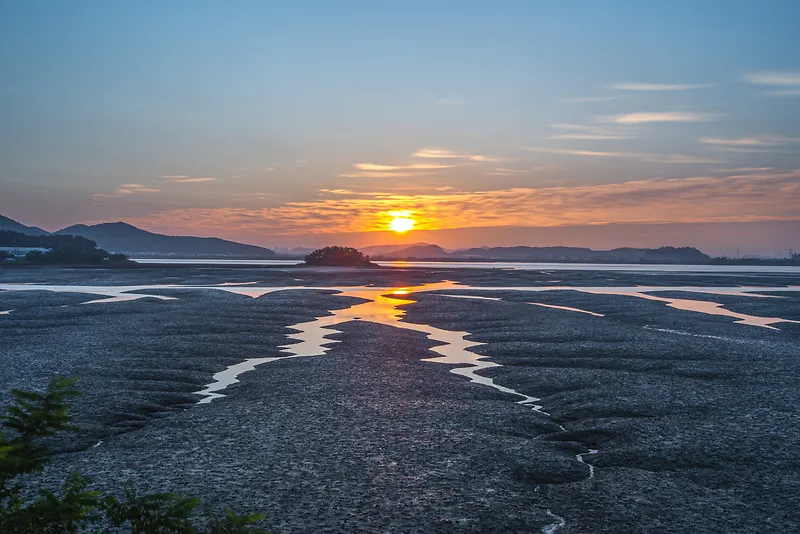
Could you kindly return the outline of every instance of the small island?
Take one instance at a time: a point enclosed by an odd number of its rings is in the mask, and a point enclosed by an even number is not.
[[[354,267],[376,267],[376,264],[372,263],[368,257],[353,247],[329,246],[323,248],[315,250],[304,258],[305,265],[310,266]]]

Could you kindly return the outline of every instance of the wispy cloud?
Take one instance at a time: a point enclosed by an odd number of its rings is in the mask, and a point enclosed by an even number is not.
[[[621,158],[631,158],[641,156],[638,154],[627,152],[595,151],[588,150],[566,149],[543,147],[528,147],[527,150],[534,152],[567,155],[572,155],[594,157]]]
[[[796,143],[800,143],[800,137],[790,137],[774,135],[760,135],[756,136],[724,139],[724,138],[703,137],[698,139],[700,143],[718,146],[739,147],[766,147],[783,146]]]
[[[577,133],[555,134],[548,137],[548,139],[561,140],[613,140],[630,139],[630,136],[617,134],[595,133]]]
[[[710,84],[669,84],[647,83],[616,83],[614,84],[609,84],[607,87],[614,90],[631,91],[651,91],[682,91],[712,87]]]
[[[594,125],[587,125],[567,123],[553,123],[550,128],[561,130],[566,130],[568,133],[561,133],[551,134],[547,139],[562,140],[613,140],[630,139],[631,137],[628,132],[624,127],[610,127]]]
[[[770,71],[766,72],[752,73],[744,76],[744,80],[748,83],[767,86],[772,86],[772,89],[763,93],[767,96],[783,97],[792,96],[800,96],[800,71]]]
[[[267,208],[174,209],[148,215],[147,225],[164,231],[201,233],[205,229],[226,228],[228,232],[241,236],[294,235],[385,230],[392,211],[403,210],[413,211],[419,230],[494,226],[553,226],[578,224],[751,221],[797,219],[796,205],[800,205],[800,170],[787,172],[768,172],[717,177],[701,176],[689,178],[641,180],[612,184],[561,186],[536,188],[517,188],[477,191],[448,191],[404,195],[379,191],[357,192],[346,190],[326,190],[326,197]]]
[[[580,97],[562,98],[558,100],[558,102],[567,103],[591,103],[611,101],[622,99],[628,97],[625,95],[610,95],[606,96],[598,96]]]
[[[604,116],[597,118],[598,122],[631,125],[651,123],[689,123],[713,121],[719,118],[719,115],[707,113],[687,112],[639,112],[620,115]]]
[[[416,163],[407,165],[386,165],[367,163],[355,163],[353,166],[360,170],[367,171],[392,171],[415,170],[431,170],[452,168],[455,165],[420,163]]]
[[[434,101],[435,105],[448,106],[462,106],[466,105],[470,103],[470,101],[466,99],[454,98],[441,98]]]
[[[718,159],[687,155],[677,154],[673,154],[669,155],[644,155],[639,158],[641,161],[653,163],[680,164],[715,164],[724,163],[724,161]]]
[[[434,148],[423,148],[412,154],[412,157],[430,159],[463,159],[478,162],[495,162],[502,161],[502,159],[487,155],[473,154],[465,154],[456,152],[451,150]]]
[[[743,174],[762,173],[767,172],[773,170],[773,167],[740,167],[736,168],[724,168],[712,169],[712,172],[716,173],[733,174],[738,173]]]
[[[487,175],[496,176],[514,176],[531,173],[535,169],[517,169],[513,168],[499,167],[486,172]]]
[[[214,181],[217,179],[213,177],[195,177],[183,175],[166,175],[162,177],[174,183],[200,183]]]
[[[529,147],[526,149],[533,152],[577,156],[603,158],[622,158],[633,159],[645,162],[653,163],[674,164],[697,164],[724,163],[720,160],[688,155],[676,154],[653,154],[629,152],[609,151],[600,151],[569,149],[552,148],[548,147]]]
[[[148,187],[142,184],[134,183],[127,183],[119,185],[119,188],[112,193],[98,193],[93,195],[93,198],[97,199],[110,198],[117,198],[128,195],[155,193],[161,192],[162,190]]]
[[[396,164],[357,163],[353,164],[357,171],[338,175],[345,178],[383,178],[421,176],[428,175],[439,171],[461,166],[473,165],[481,163],[504,161],[502,159],[480,154],[470,154],[460,153],[452,150],[435,148],[423,148],[412,154],[411,158],[422,161],[413,161]],[[432,160],[444,160],[439,162]]]

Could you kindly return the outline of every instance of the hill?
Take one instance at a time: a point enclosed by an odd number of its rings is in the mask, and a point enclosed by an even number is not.
[[[374,259],[382,259],[383,257],[395,259],[445,259],[451,256],[437,245],[420,244],[404,248],[380,255],[375,255]]]
[[[376,257],[376,259],[432,259],[456,261],[461,260],[544,262],[623,263],[647,263],[704,264],[711,262],[711,257],[692,247],[661,247],[657,249],[639,248],[620,248],[609,250],[596,250],[580,247],[534,247],[526,246],[504,247],[485,247],[460,250],[448,253],[436,245],[421,245],[393,251]]]
[[[57,235],[75,235],[85,237],[94,241],[102,248],[114,252],[124,253],[130,255],[138,255],[200,257],[221,256],[260,259],[271,259],[277,256],[272,250],[252,245],[242,244],[217,238],[211,238],[184,236],[170,236],[149,232],[123,222],[115,222],[88,226],[81,224],[68,227],[58,231]]]
[[[39,227],[27,226],[7,217],[0,215],[0,231],[10,231],[30,235],[44,235],[49,233]]]
[[[413,247],[428,246],[430,245],[427,243],[416,243],[412,244],[386,245],[379,245],[362,247],[358,247],[358,250],[364,254],[373,257],[385,257],[390,255],[394,256],[395,252]]]

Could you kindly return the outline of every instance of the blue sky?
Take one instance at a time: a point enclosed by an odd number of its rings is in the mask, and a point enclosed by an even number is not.
[[[0,9],[0,148],[0,213],[46,227],[123,218],[156,230],[227,236],[257,242],[302,242],[305,235],[322,231],[338,234],[382,229],[391,209],[412,209],[422,230],[474,226],[545,226],[569,224],[798,220],[800,149],[800,40],[796,29],[800,8],[798,1],[525,1],[485,2],[47,1],[5,2]],[[741,199],[741,190],[762,192]]]

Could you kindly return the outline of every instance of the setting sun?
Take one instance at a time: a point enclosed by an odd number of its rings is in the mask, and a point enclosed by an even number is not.
[[[411,230],[416,222],[411,217],[411,212],[407,210],[401,211],[393,211],[388,214],[394,217],[389,224],[390,230],[399,233],[404,233]]]

